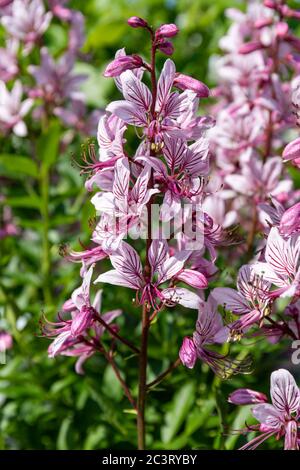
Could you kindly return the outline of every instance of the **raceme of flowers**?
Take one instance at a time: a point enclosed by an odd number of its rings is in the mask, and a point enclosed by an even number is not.
[[[166,59],[160,74],[156,75],[155,56],[158,51],[170,56],[174,50],[170,39],[179,32],[175,24],[163,25],[155,31],[141,18],[133,17],[128,20],[130,27],[146,29],[151,39],[151,63],[136,54],[127,55],[124,49],[119,49],[103,75],[113,78],[123,98],[109,104],[98,125],[99,156],[92,145],[84,159],[83,172],[87,174],[86,189],[94,192],[91,201],[99,215],[92,236],[93,245],[82,253],[66,252],[68,259],[81,263],[82,285],[63,306],[63,311],[71,313],[67,320],[61,318],[59,324],[45,327],[45,335],[56,336],[49,349],[50,357],[60,354],[80,356],[78,370],[82,372],[82,361],[97,351],[110,358],[116,341],[127,342],[111,321],[122,313],[118,310],[101,315],[96,303],[91,303],[89,292],[93,271],[101,260],[108,257],[112,268],[94,278],[93,283],[104,289],[107,283],[135,291],[134,304],[143,306],[143,324],[148,330],[164,309],[179,306],[199,311],[194,333],[184,338],[179,353],[180,361],[191,370],[200,359],[222,378],[249,371],[249,361],[243,361],[218,351],[218,345],[248,337],[265,336],[269,342],[278,342],[284,337],[300,339],[300,221],[299,195],[283,164],[289,159],[297,166],[298,151],[297,140],[286,146],[286,130],[297,130],[297,109],[298,41],[289,28],[286,19],[300,15],[276,2],[250,2],[247,13],[231,9],[227,12],[233,23],[220,45],[227,52],[218,63],[219,86],[212,92],[218,102],[211,107],[211,114],[217,116],[216,126],[213,116],[198,116],[199,99],[208,98],[209,90],[202,82],[177,72],[173,60]],[[285,437],[285,449],[298,448],[296,408],[288,402],[285,412],[275,400],[272,405],[257,405],[252,414],[261,421],[261,437],[244,447],[253,448],[269,436]],[[237,274],[237,288],[215,287],[206,299],[204,291],[219,272],[216,263],[221,248],[234,243],[233,225],[237,223],[241,225],[240,233],[248,234],[246,242],[240,241],[236,250],[246,261]],[[201,208],[201,217],[196,219],[195,225],[202,237],[196,248],[191,249],[189,235],[181,230],[165,238],[160,230],[154,237],[149,226],[153,204],[159,204],[158,218],[162,222],[171,222],[188,202],[190,207],[183,217],[183,223],[195,217],[196,206]],[[278,384],[282,396],[293,386],[288,372],[279,371],[272,374],[272,395]],[[142,256],[126,238],[129,233],[146,237],[146,255]],[[131,126],[135,128],[137,140],[135,153],[128,155],[126,133]],[[278,316],[278,298],[289,298],[289,303],[282,316]],[[108,352],[101,343],[105,329],[111,340],[111,348]],[[276,415],[276,423],[266,427],[267,411]],[[251,400],[260,400],[260,394],[252,391]],[[244,399],[248,392],[236,392]],[[135,345],[127,344],[136,353]],[[258,242],[257,233],[263,234]]]
[[[219,86],[210,92],[204,83],[177,70],[173,60],[167,57],[158,75],[155,57],[159,52],[169,57],[173,54],[172,38],[180,32],[175,24],[164,24],[155,30],[143,18],[131,17],[127,23],[133,28],[142,28],[150,39],[150,61],[136,54],[128,55],[124,48],[117,51],[114,59],[106,68],[104,76],[114,79],[121,98],[109,104],[98,122],[97,137],[99,152],[91,144],[83,157],[82,172],[88,176],[85,185],[97,215],[89,247],[80,253],[63,248],[67,260],[81,263],[79,286],[64,304],[57,323],[43,320],[43,334],[52,339],[48,352],[50,357],[65,355],[77,357],[76,372],[84,374],[83,362],[96,353],[101,353],[111,365],[137,415],[139,449],[145,446],[145,410],[147,358],[147,339],[152,326],[166,308],[184,307],[196,320],[194,332],[180,339],[179,362],[191,370],[199,360],[221,378],[250,371],[249,362],[224,352],[225,345],[248,338],[261,337],[272,343],[300,339],[300,209],[299,194],[288,171],[289,166],[300,168],[300,141],[297,130],[300,120],[299,41],[289,26],[290,19],[299,20],[300,12],[291,9],[281,0],[250,1],[246,13],[230,8],[227,13],[232,22],[228,34],[221,39],[220,47],[224,53],[215,66]],[[41,0],[13,0],[1,6],[1,22],[7,33],[6,48],[0,49],[0,133],[24,137],[28,131],[26,120],[29,113],[38,120],[53,115],[84,134],[90,133],[84,101],[78,86],[85,77],[73,74],[75,60],[82,43],[83,15],[68,8],[62,0],[49,1],[49,12]],[[239,389],[231,394],[230,401],[235,404],[254,404],[253,415],[260,423],[243,431],[259,431],[260,435],[242,448],[254,448],[269,437],[284,438],[284,449],[299,449],[299,390],[289,372],[281,369],[271,375],[271,405],[264,394],[247,389]],[[109,284],[133,291],[133,305],[141,308],[141,344],[138,348],[118,326],[118,317],[123,314],[119,308],[102,313],[101,298]],[[139,390],[137,401],[118,372],[114,356],[119,342],[125,345],[139,358]],[[54,19],[70,24],[68,48],[57,61],[42,44],[43,34]],[[233,260],[239,265],[235,288],[222,285],[205,292],[222,275],[218,263],[222,255],[229,265]],[[19,69],[18,58],[20,54],[30,56],[35,47],[40,47],[40,63],[27,67],[33,85],[29,88],[16,79]],[[198,108],[211,95],[210,115],[199,115]],[[161,226],[180,220],[179,227],[166,235]],[[135,150],[128,152],[128,139],[135,134]],[[7,224],[3,237],[8,235],[11,215],[7,208]],[[151,222],[156,218],[159,223],[154,234]],[[112,266],[103,272],[103,260]],[[281,298],[286,302],[284,312],[280,310]],[[92,292],[93,284],[99,289],[94,296]]]

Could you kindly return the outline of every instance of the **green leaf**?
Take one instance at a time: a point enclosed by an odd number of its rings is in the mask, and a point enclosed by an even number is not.
[[[25,176],[30,176],[36,178],[38,177],[38,168],[36,164],[33,160],[28,157],[24,156],[19,156],[11,154],[0,154],[0,174],[4,176],[8,176],[13,177],[17,179],[23,178]]]
[[[67,416],[62,422],[60,427],[58,436],[57,441],[57,449],[60,450],[68,450],[67,435],[72,422],[72,420],[71,416]]]
[[[32,196],[19,196],[21,197],[16,197],[6,198],[6,202],[9,206],[13,207],[17,207],[30,208],[39,209],[41,204],[39,198]]]
[[[172,401],[170,409],[167,413],[165,419],[165,424],[162,429],[162,441],[165,443],[170,443],[175,436],[178,431],[186,418],[187,414],[194,402],[195,396],[195,388],[194,383],[191,382],[184,385],[175,395]]]
[[[245,424],[251,416],[251,407],[249,406],[242,406],[236,416],[235,420],[233,422],[232,426],[231,426],[233,430],[237,430],[245,428]],[[225,442],[225,446],[226,450],[233,450],[235,446],[236,442],[240,436],[238,433],[230,435]]]

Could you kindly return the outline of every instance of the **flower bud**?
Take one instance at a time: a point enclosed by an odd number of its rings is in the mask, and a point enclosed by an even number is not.
[[[231,403],[237,405],[244,405],[253,404],[264,403],[268,401],[266,395],[262,393],[248,389],[242,388],[236,390],[229,395],[228,400]]]
[[[142,27],[140,28],[145,28],[149,25],[148,24],[145,20],[141,18],[136,16],[131,16],[127,21],[128,25],[132,27],[133,28],[137,28]]]
[[[71,332],[72,336],[77,336],[83,333],[86,329],[90,327],[93,317],[93,309],[89,307],[84,306],[76,315],[72,321],[71,328]]]
[[[288,32],[289,28],[287,23],[285,22],[280,22],[276,24],[276,35],[281,38],[284,38]]]
[[[300,202],[291,207],[285,211],[281,219],[279,227],[280,233],[286,236],[289,236],[296,232],[300,231]]]
[[[287,161],[296,159],[300,158],[300,138],[298,138],[288,144],[285,148],[282,155],[284,161]]]
[[[205,276],[201,273],[200,272],[189,269],[184,269],[177,275],[177,279],[178,279],[193,287],[197,289],[203,289],[207,287],[208,283],[208,282]]]
[[[169,38],[175,36],[179,31],[178,27],[174,24],[163,24],[157,29],[156,34],[156,38]]]
[[[127,55],[125,56],[121,56],[112,61],[106,68],[104,72],[104,76],[107,77],[114,77],[118,76],[125,71],[141,67],[143,65],[143,61],[141,57],[137,55]]]
[[[173,85],[177,88],[181,90],[185,90],[188,89],[196,93],[198,97],[208,97],[209,95],[209,88],[203,83],[202,82],[191,77],[180,73],[177,73],[175,77]]]
[[[179,352],[179,356],[182,363],[182,364],[191,369],[193,368],[196,362],[197,358],[197,353],[193,340],[189,337],[184,337],[183,342]]]
[[[263,48],[263,45],[258,41],[252,41],[254,42],[249,42],[244,44],[240,47],[238,52],[241,54],[248,54],[254,51],[259,50]]]
[[[272,9],[276,9],[277,7],[276,1],[272,0],[264,0],[264,6],[265,6]]]
[[[158,45],[158,49],[163,53],[166,55],[171,56],[173,54],[174,50],[173,44],[172,43],[168,41],[164,41]]]

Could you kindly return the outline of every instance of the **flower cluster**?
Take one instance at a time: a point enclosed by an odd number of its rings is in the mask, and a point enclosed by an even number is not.
[[[217,113],[217,123],[211,134],[212,145],[216,159],[215,186],[223,188],[218,197],[222,200],[223,218],[225,214],[229,220],[240,223],[248,236],[248,249],[252,248],[254,237],[261,224],[267,227],[265,215],[261,210],[261,204],[266,204],[272,196],[286,208],[290,207],[300,196],[293,189],[293,182],[285,170],[281,154],[286,142],[287,130],[296,130],[297,122],[292,102],[297,103],[297,86],[299,70],[298,56],[300,44],[289,27],[288,20],[292,17],[299,18],[298,12],[291,10],[282,2],[270,2],[250,1],[246,13],[233,9],[228,10],[227,15],[233,22],[226,36],[221,39],[220,46],[226,54],[215,63],[215,71],[218,78],[218,87],[212,92],[218,100],[212,111]],[[284,160],[296,159],[297,142],[287,147],[283,155]]]
[[[204,83],[176,71],[174,62],[168,58],[157,78],[156,55],[159,51],[170,57],[174,49],[170,39],[179,32],[175,24],[165,24],[154,30],[143,18],[133,17],[128,20],[129,27],[143,29],[151,41],[150,62],[137,54],[127,55],[124,48],[117,51],[114,60],[106,66],[104,76],[113,78],[123,98],[109,104],[99,121],[97,135],[99,154],[91,144],[83,155],[82,172],[88,176],[85,185],[97,214],[89,247],[80,253],[62,249],[68,260],[81,263],[82,285],[63,306],[63,312],[70,312],[67,320],[61,315],[57,324],[45,323],[44,334],[54,339],[49,349],[50,358],[59,354],[78,356],[77,371],[82,372],[82,362],[96,352],[101,352],[112,366],[127,396],[137,412],[139,447],[144,448],[147,347],[149,330],[164,309],[180,306],[198,311],[194,334],[184,338],[177,360],[192,370],[198,360],[205,362],[221,379],[250,369],[248,360],[231,359],[218,345],[238,341],[245,337],[264,336],[273,343],[284,337],[300,340],[300,208],[299,195],[286,168],[285,161],[300,165],[299,138],[287,145],[287,135],[296,131],[298,123],[299,42],[289,27],[289,18],[299,19],[299,12],[290,9],[281,1],[267,1],[250,1],[246,14],[230,8],[228,15],[234,22],[220,44],[226,54],[217,62],[218,86],[212,93],[218,101],[211,108],[212,117],[198,115],[199,101],[211,94]],[[265,404],[267,397],[251,390],[236,391],[231,397],[231,402],[258,403],[252,412],[261,422],[259,429],[263,435],[244,448],[253,448],[270,436],[285,437],[285,449],[298,448],[299,392],[288,371],[278,371],[272,375],[272,405]],[[98,297],[91,303],[89,291],[93,273],[105,258],[112,268],[95,276],[93,284],[109,284],[135,290],[134,306],[142,306],[141,318],[142,330],[140,349],[129,342],[111,322],[122,313],[118,309],[101,316]],[[39,84],[31,96],[41,96],[61,118],[67,115],[61,104],[65,99],[76,100],[78,77],[69,76],[68,54],[54,71],[64,77],[58,90],[56,76],[51,74],[53,63],[42,48],[43,66],[30,69]],[[139,383],[137,404],[119,372],[113,358],[116,344],[122,342],[139,356]],[[232,225],[238,223],[239,244],[231,258],[228,249],[221,251],[229,265],[233,259],[238,271],[236,289],[222,286],[213,288],[207,297],[203,292],[218,272],[217,262],[220,248],[235,243]],[[71,21],[60,2],[53,2],[53,13],[67,21]],[[281,316],[278,299],[286,299],[287,307]],[[110,338],[109,350],[102,339],[105,332]],[[137,143],[132,151],[133,134]]]
[[[93,246],[81,253],[64,251],[69,260],[82,261],[81,274],[85,281],[91,272],[88,267],[108,257],[113,269],[102,273],[94,280],[95,284],[102,283],[125,287],[136,291],[134,303],[145,308],[149,325],[163,309],[180,305],[190,309],[200,310],[193,342],[187,337],[180,352],[181,361],[189,367],[194,365],[196,355],[209,365],[215,372],[223,377],[243,370],[244,365],[206,347],[207,344],[226,342],[229,332],[227,326],[222,330],[216,303],[210,297],[206,304],[203,299],[203,291],[217,271],[215,247],[229,242],[229,237],[219,224],[203,209],[203,202],[207,194],[208,178],[210,171],[209,147],[206,133],[215,123],[210,116],[197,116],[199,99],[209,96],[209,90],[202,82],[177,72],[173,60],[167,59],[157,80],[154,55],[159,51],[169,54],[171,46],[165,51],[165,39],[174,36],[178,31],[175,25],[163,25],[155,31],[142,19],[134,17],[128,20],[129,26],[143,28],[151,34],[151,64],[138,55],[127,55],[124,49],[117,51],[115,58],[106,68],[104,76],[113,77],[124,99],[110,103],[99,122],[98,131],[99,157],[91,145],[81,170],[89,175],[85,185],[88,191],[96,190],[91,200],[99,216],[92,235]],[[134,154],[129,155],[126,146],[126,131],[133,126],[136,130],[139,140]],[[84,330],[91,328],[86,323],[88,314],[85,309],[85,313],[70,320],[68,331],[74,336],[82,336],[81,329],[71,327],[80,317]],[[146,256],[142,257],[125,238],[139,238],[146,240]],[[50,335],[59,334],[53,345],[60,344],[60,337],[69,345],[69,337],[63,325],[62,335],[60,329]],[[150,73],[151,89],[143,82],[143,75]],[[57,349],[54,345],[54,351],[64,353],[65,346]]]
[[[6,45],[0,49],[0,133],[6,135],[12,132],[16,135],[22,137],[26,136],[28,131],[25,119],[31,110],[33,118],[37,120],[46,119],[54,115],[58,117],[66,127],[70,127],[84,135],[90,136],[96,133],[96,124],[99,117],[99,112],[88,115],[84,97],[79,88],[80,83],[87,77],[73,72],[76,59],[84,41],[84,16],[79,12],[68,8],[65,1],[49,0],[47,10],[43,0],[14,0],[5,2],[0,10],[0,23],[4,29]],[[58,59],[54,59],[44,43],[44,36],[47,31],[56,20],[69,24],[69,32],[67,48]],[[17,77],[20,71],[26,79],[23,84]],[[24,71],[24,62],[31,64]],[[41,58],[37,64],[36,60],[38,54]]]
[[[230,394],[228,401],[236,405],[254,405],[251,410],[253,415],[260,424],[258,425],[249,425],[242,433],[259,431],[260,435],[252,439],[240,449],[247,450],[254,450],[262,443],[271,436],[275,436],[277,440],[284,438],[284,450],[299,450],[300,436],[300,424],[299,420],[300,414],[300,391],[292,375],[286,369],[280,369],[275,371],[271,375],[271,383],[270,392],[272,404],[268,403],[267,397],[262,393],[254,391],[250,389],[239,389]]]

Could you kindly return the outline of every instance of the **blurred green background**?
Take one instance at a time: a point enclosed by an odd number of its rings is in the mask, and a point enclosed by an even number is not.
[[[7,354],[7,364],[0,366],[0,449],[73,449],[136,448],[135,416],[128,412],[128,405],[111,369],[100,356],[95,356],[85,364],[86,375],[78,376],[74,370],[74,359],[65,357],[47,359],[48,340],[40,336],[38,322],[44,312],[52,321],[72,290],[80,284],[79,267],[59,257],[59,244],[67,243],[74,248],[80,249],[79,240],[87,245],[91,232],[88,221],[94,214],[84,187],[84,180],[71,163],[71,156],[80,154],[82,138],[78,137],[64,151],[58,152],[59,129],[55,125],[42,141],[37,135],[39,148],[50,168],[49,229],[51,272],[46,291],[41,274],[43,228],[38,214],[43,194],[36,189],[34,170],[22,170],[17,161],[0,169],[2,188],[7,201],[11,206],[21,235],[0,240],[0,328],[13,334],[14,346]],[[174,58],[178,70],[191,75],[213,86],[214,78],[209,75],[209,61],[219,53],[218,42],[229,25],[224,15],[224,9],[237,5],[243,9],[246,3],[232,0],[168,0],[89,0],[83,1],[70,1],[70,6],[81,11],[86,19],[86,40],[83,58],[76,66],[77,71],[88,73],[89,79],[82,87],[90,109],[104,108],[109,101],[119,96],[112,79],[103,79],[102,72],[118,48],[125,47],[128,54],[136,52],[147,57],[148,51],[143,31],[129,29],[125,20],[132,15],[144,17],[154,26],[175,21],[181,32],[173,41],[175,49]],[[268,393],[270,372],[290,358],[281,352],[290,345],[273,346],[263,341],[253,340],[233,347],[233,354],[243,354],[250,349],[254,357],[255,374],[240,376],[222,383],[206,367],[199,364],[191,371],[181,366],[148,396],[147,421],[147,447],[155,449],[193,448],[198,449],[233,449],[246,440],[230,432],[229,428],[238,429],[251,422],[248,408],[238,409],[226,403],[227,395],[237,387],[246,386]],[[175,308],[163,313],[153,328],[151,336],[149,378],[153,378],[167,367],[177,357],[182,338],[193,331],[197,312]],[[113,308],[122,308],[124,313],[120,320],[121,330],[133,343],[138,341],[140,311],[133,306],[131,301],[132,293],[122,288],[106,288],[104,292],[103,311]],[[116,360],[136,393],[137,358],[128,355],[127,350],[120,346]],[[66,32],[62,24],[53,24],[45,34],[45,42],[54,55],[66,44]],[[17,138],[8,143],[1,140],[1,152],[27,155],[31,151]],[[221,255],[218,261],[220,272],[219,285],[235,280],[236,268],[225,266]],[[272,439],[266,448],[277,448]],[[163,62],[166,58],[161,54],[158,61]]]

